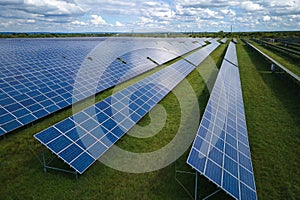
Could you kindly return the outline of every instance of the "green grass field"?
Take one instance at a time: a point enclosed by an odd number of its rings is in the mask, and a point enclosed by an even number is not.
[[[284,74],[272,74],[269,70],[269,64],[258,54],[244,44],[239,44],[237,47],[243,93],[244,99],[249,138],[251,148],[256,184],[259,199],[297,199],[300,195],[300,180],[299,165],[300,161],[299,156],[300,150],[299,146],[300,142],[300,101],[299,88],[290,83]]]
[[[300,57],[295,55],[292,55],[288,53],[281,50],[271,49],[273,48],[267,48],[262,45],[259,45],[257,42],[251,41],[250,42],[263,52],[270,56],[270,57],[274,59],[278,62],[297,75],[300,76],[300,69],[299,65]]]
[[[34,134],[72,114],[71,109],[66,109],[33,125],[8,135],[5,139],[0,139],[0,199],[192,199],[176,180],[180,181],[192,196],[194,191],[194,175],[174,173],[177,170],[194,171],[185,163],[190,149],[175,162],[160,170],[152,172],[139,174],[121,172],[108,167],[98,161],[77,180],[72,175],[55,171],[43,172],[41,157],[41,145],[32,138]],[[297,199],[300,195],[300,173],[298,169],[299,161],[300,145],[300,100],[299,89],[289,82],[283,74],[270,74],[269,69],[269,64],[251,49],[240,42],[237,47],[247,123],[257,190],[259,199]],[[162,147],[172,140],[177,132],[181,116],[179,102],[175,95],[177,91],[181,93],[184,88],[183,84],[179,84],[172,93],[160,102],[167,112],[167,120],[162,130],[153,137],[145,139],[139,139],[126,135],[117,142],[118,146],[127,150],[135,152],[144,152],[153,151]],[[227,45],[222,45],[195,70],[187,78],[197,96],[199,104],[190,105],[191,107],[196,106],[203,112],[209,97],[209,91],[217,75],[216,67],[220,67]],[[199,177],[198,197],[203,198],[216,190],[216,186],[203,177]],[[223,192],[219,192],[210,199],[232,199]],[[152,73],[150,72],[122,85],[116,89],[118,90]],[[96,96],[97,101],[109,96],[113,91],[109,90]],[[139,122],[140,126],[145,127],[151,123],[148,115]],[[80,109],[93,103],[91,100],[80,103]],[[65,167],[61,160],[57,159],[54,164]],[[189,123],[184,127],[189,131]],[[157,108],[154,108],[153,114],[155,114]],[[190,121],[193,121],[193,117],[189,117]],[[194,136],[195,132],[188,133]],[[46,156],[50,156],[49,150]]]

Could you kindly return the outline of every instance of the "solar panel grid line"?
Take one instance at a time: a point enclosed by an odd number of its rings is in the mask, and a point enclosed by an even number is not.
[[[40,56],[44,54],[38,52],[38,56],[33,58],[25,59],[24,63],[20,58],[20,62],[29,67],[28,70],[24,68],[24,70],[29,73],[24,75],[36,79],[33,81],[26,79],[27,81],[22,84],[15,85],[11,88],[17,89],[23,93],[30,92],[28,89],[32,90],[33,89],[40,89],[40,92],[45,93],[42,91],[51,89],[56,88],[59,90],[61,90],[57,87],[66,86],[64,83],[68,82],[69,84],[73,84],[72,80],[68,81],[68,78],[72,79],[73,74],[77,73],[70,74],[76,69],[77,61],[81,61],[78,58],[71,60],[74,65],[72,65],[65,67],[60,63],[64,63],[68,65],[70,55],[68,55],[63,59],[61,59],[61,50],[59,50],[59,53],[50,54],[54,56],[60,56],[59,64],[56,60],[54,63],[51,59],[47,59],[48,63],[53,63],[53,66],[49,64],[47,65],[53,67],[49,69],[45,66],[46,61],[41,61],[35,60]],[[71,104],[70,97],[70,92],[66,92],[53,96],[53,99],[68,98],[63,101],[55,102],[51,107],[47,107],[46,112],[53,112],[59,109],[66,107],[70,102]],[[37,68],[39,70],[32,73],[29,69],[31,69],[29,63],[34,63],[34,65],[43,65]],[[84,91],[77,100],[79,100],[92,93]],[[13,94],[9,86],[5,92],[5,93],[9,94]],[[52,81],[52,75],[57,80],[56,82]],[[82,51],[83,48],[81,48],[80,52],[87,52],[86,50]],[[43,72],[47,74],[46,76],[39,72]],[[106,88],[110,86],[109,84],[105,84]],[[101,87],[100,90],[106,89]],[[60,106],[55,109],[56,105]],[[83,88],[81,89],[85,90],[88,88]],[[25,57],[29,54],[25,54],[24,53]],[[44,84],[47,82],[48,86]],[[71,66],[72,69],[68,68]],[[54,44],[54,49],[56,48]],[[48,57],[53,58],[48,55]],[[20,70],[20,74],[22,73]],[[134,73],[138,73],[138,71]],[[39,82],[43,82],[39,84]],[[76,62],[73,61],[76,60]],[[56,73],[59,72],[59,74]]]
[[[185,59],[192,63],[196,66],[198,66],[207,56],[211,54],[211,52],[215,50],[219,45],[219,43],[217,42],[215,43],[213,43],[206,46],[191,54],[187,56],[184,56]]]
[[[114,104],[110,105],[108,104],[112,97],[113,98],[115,94],[116,95],[125,94],[121,100],[117,99],[117,100],[118,101],[114,103],[121,102],[122,104],[122,99],[126,98],[126,94],[131,96],[134,92],[139,91],[138,88],[144,85],[146,85],[155,79],[159,80],[163,77],[167,77],[170,73],[170,70],[165,69],[163,74],[160,70],[155,76],[154,76],[147,79],[148,78],[146,78],[132,86],[128,87],[128,88],[116,93],[111,97],[109,97],[102,101],[94,105],[97,106],[95,107],[102,105],[106,102],[106,106],[102,107],[99,111],[100,112],[104,112],[108,109],[112,108]],[[114,135],[116,139],[116,141],[109,143],[108,143],[110,147],[113,144],[140,119],[153,107],[169,92],[177,85],[180,80],[178,82],[175,78],[174,83],[170,84],[170,87],[168,86],[164,88],[157,88],[158,85],[152,84],[152,88],[157,92],[155,94],[161,92],[159,91],[164,91],[164,94],[159,98],[155,98],[155,95],[152,96],[153,99],[155,99],[155,102],[150,105],[148,109],[149,110],[144,110],[145,112],[140,115],[139,114],[138,112],[137,113],[139,119],[132,123],[128,125],[125,125],[125,130],[120,137],[117,135],[113,134],[113,129],[108,131],[108,132],[105,136],[105,137],[109,134]],[[185,69],[185,67],[176,67],[175,65],[174,69],[181,70],[184,74],[188,74],[188,72],[191,72],[194,68],[193,66],[189,66],[189,69]],[[139,111],[138,110],[138,109],[143,108],[144,105],[152,99],[150,98],[149,98],[139,105],[134,112]],[[40,136],[44,133],[50,130],[52,128],[49,128],[44,131],[40,132],[41,133],[35,135],[35,139],[41,140]],[[79,173],[83,173],[88,167],[87,165],[84,170],[77,170]],[[102,153],[97,156],[101,156],[107,149],[102,151]],[[72,167],[76,170],[76,167],[72,166],[72,163],[69,162],[71,167]],[[41,142],[44,144],[50,149],[46,142]],[[82,113],[86,113],[88,108],[81,112]],[[119,124],[118,124],[110,128],[118,127]],[[118,122],[121,124],[125,120]],[[113,116],[112,114],[110,119],[112,119],[114,115]],[[104,123],[109,120],[103,121],[103,125]],[[83,125],[84,122],[79,123]],[[99,140],[103,140],[100,137]],[[74,160],[71,162],[75,162]],[[102,126],[101,123],[100,126]],[[177,74],[172,74],[175,75]],[[56,126],[58,125],[53,125]],[[60,137],[62,136],[57,136]]]
[[[58,153],[56,155],[66,163],[72,163],[85,153],[92,157],[89,153],[90,152],[88,152],[83,149],[78,145],[75,143],[71,143],[71,144],[67,146],[62,150]],[[62,155],[61,157],[61,153],[65,151],[67,149],[71,147],[73,145],[74,145],[78,148],[80,148],[82,152],[81,152],[75,157],[70,161],[68,162]],[[89,164],[89,166],[93,164],[96,160],[93,161],[93,162]],[[51,144],[51,142],[55,141],[55,139],[50,142],[48,143]]]
[[[236,52],[236,47],[234,43],[232,42],[230,42],[228,46],[228,51],[226,51],[225,58],[225,59],[231,63],[236,66],[238,66],[238,64]]]
[[[198,169],[197,171],[206,176],[219,187],[220,187],[227,192],[233,197],[237,199],[244,199],[246,194],[250,196],[250,199],[257,199],[256,190],[254,181],[253,170],[249,148],[249,144],[244,144],[248,141],[239,142],[240,129],[238,131],[239,123],[237,113],[239,113],[238,107],[229,102],[232,101],[238,101],[238,98],[241,98],[240,103],[243,104],[243,99],[242,99],[240,79],[238,70],[235,66],[224,60],[207,106],[199,127],[197,135],[193,143],[193,146],[187,161],[193,168]],[[212,102],[218,105],[215,112],[219,110],[220,104],[220,98],[224,94],[228,102],[226,105],[226,112],[228,116],[223,123],[228,125],[225,131],[224,140],[220,139],[214,142],[213,139],[217,125],[215,125],[210,136],[209,141],[205,146],[205,152],[199,147],[198,140],[206,141],[201,139],[203,134],[203,129],[207,132],[210,128],[208,126],[208,130],[204,129],[202,125],[207,126],[206,119],[208,109],[210,109]],[[222,148],[226,154],[223,154],[222,165],[220,169],[219,161],[215,160],[218,157],[211,157],[211,152],[214,151],[214,153],[219,152]],[[194,161],[190,159],[195,159],[195,150],[197,153],[201,152],[201,155],[205,160]],[[232,171],[228,167],[228,162],[236,163],[230,167],[237,166],[236,170]],[[217,103],[213,95],[219,95],[219,99]],[[233,122],[231,119],[232,112],[236,114]],[[214,174],[219,174],[218,178],[212,173],[211,169],[216,170]],[[235,184],[236,189],[228,184]],[[240,150],[241,144],[243,147],[244,151]],[[244,111],[242,119],[245,120]],[[248,135],[245,127],[245,133],[241,133]],[[230,129],[237,131],[231,133]],[[245,153],[245,148],[249,150]],[[214,148],[219,149],[217,152]],[[221,85],[221,93],[219,89]],[[246,126],[246,122],[242,126]],[[221,141],[221,145],[217,144]],[[201,149],[197,151],[197,147]],[[229,177],[237,177],[234,179]],[[209,151],[209,154],[204,154]]]

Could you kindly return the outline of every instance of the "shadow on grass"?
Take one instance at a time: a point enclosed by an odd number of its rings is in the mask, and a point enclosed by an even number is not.
[[[243,43],[244,47],[246,50],[253,64],[254,64],[262,79],[267,86],[272,92],[280,101],[285,108],[294,119],[296,123],[300,123],[299,117],[300,115],[300,85],[291,78],[290,78],[288,74],[279,72],[273,73],[270,72],[270,63],[265,60],[261,55],[250,47]]]
[[[216,65],[218,69],[220,69],[224,58],[226,53],[227,48],[229,43],[228,42],[222,45],[226,45],[227,46],[225,51],[223,51],[219,58],[216,60]]]
[[[300,60],[300,56],[294,55],[290,53],[278,49],[273,47],[273,49],[271,46],[267,46],[267,47],[258,43],[254,41],[250,41],[257,45],[270,52],[279,57],[281,57],[288,61],[289,63],[293,65],[298,66]]]

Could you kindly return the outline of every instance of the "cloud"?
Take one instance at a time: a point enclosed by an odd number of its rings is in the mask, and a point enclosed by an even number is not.
[[[271,17],[267,15],[265,16],[263,16],[263,21],[265,21],[266,22],[271,20]]]
[[[227,0],[121,0],[19,0],[0,0],[0,31],[20,31],[24,30],[55,31],[61,31],[65,32],[72,31],[87,32],[95,30],[100,26],[105,31],[126,31],[139,28],[155,30],[160,29],[165,29],[177,31],[179,26],[181,31],[189,30],[200,31],[209,31],[230,30],[230,26],[234,24],[234,29],[239,31],[248,30],[263,30],[266,28],[273,28],[277,30],[299,30],[300,14],[300,4],[299,0]]]
[[[230,6],[234,6],[238,4],[238,1],[216,0],[177,0],[175,1],[177,5],[180,5],[185,8],[219,8],[223,7],[222,8]]]
[[[92,18],[90,21],[92,24],[97,25],[105,25],[106,23],[106,22],[101,16],[95,15],[91,15],[91,19]]]
[[[258,11],[263,9],[263,6],[259,5],[261,4],[254,3],[251,1],[245,1],[241,3],[241,8],[247,11]]]
[[[1,0],[0,3],[0,5],[15,5],[15,4],[19,5],[23,3],[25,1],[23,0]]]
[[[175,15],[174,11],[172,10],[169,4],[161,2],[146,2],[145,1],[144,6],[141,10],[142,15],[145,17],[151,18],[155,20],[161,20],[165,21],[167,20],[171,20]]]
[[[28,23],[35,23],[36,21],[32,19],[27,20]]]
[[[122,22],[116,21],[115,24],[115,26],[120,27],[124,26],[124,24],[120,23]]]
[[[87,23],[82,21],[76,20],[74,21],[72,21],[71,23],[72,25],[76,25],[85,26],[89,24]]]
[[[84,13],[84,10],[79,6],[72,2],[65,1],[61,0],[24,0],[24,7],[23,9],[29,12],[37,13],[45,15],[45,16],[50,15],[79,15]]]
[[[236,15],[236,12],[234,10],[230,9],[222,9],[224,10],[220,10],[220,11],[223,15],[232,17]]]

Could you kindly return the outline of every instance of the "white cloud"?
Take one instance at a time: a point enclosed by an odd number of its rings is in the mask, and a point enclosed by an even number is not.
[[[32,19],[27,20],[28,23],[35,23],[36,21]]]
[[[166,3],[154,2],[148,2],[144,3],[144,8],[141,8],[141,14],[145,17],[151,18],[155,20],[161,20],[163,21],[170,20],[175,16],[175,12],[171,9],[170,5]]]
[[[101,16],[95,15],[91,15],[91,19],[92,18],[90,21],[92,24],[97,25],[105,25],[106,23],[106,22]]]
[[[271,20],[271,17],[267,15],[263,16],[263,21],[265,21],[266,22]]]
[[[239,31],[248,30],[263,30],[266,28],[273,28],[277,30],[299,30],[300,12],[300,0],[227,0],[172,0],[170,1],[162,0],[59,0],[0,0],[0,31],[18,30],[17,31],[36,29],[42,31],[60,30],[61,31],[87,31],[98,30],[97,27],[101,25],[104,31],[124,31],[141,28],[147,29],[149,27],[171,29],[175,31],[180,27],[181,31],[185,30],[204,31],[214,31],[230,29],[231,24],[235,26],[235,30]],[[272,25],[274,22],[276,26]]]
[[[231,16],[232,17],[236,15],[236,12],[234,10],[230,9],[223,9],[219,11],[224,15],[229,16]]]
[[[87,23],[82,21],[76,20],[74,21],[72,21],[71,24],[74,25],[79,25],[84,26],[89,24]]]
[[[241,8],[247,11],[256,11],[264,9],[262,8],[264,7],[259,4],[255,3],[254,3],[251,1],[245,1],[241,3]]]
[[[79,14],[83,14],[84,12],[84,10],[80,7],[74,3],[70,3],[66,1],[56,0],[24,0],[24,9],[25,9],[30,12],[41,13],[45,14],[46,15],[64,15]]]
[[[121,27],[125,25],[121,23],[122,22],[116,21],[115,24],[117,27]]]

